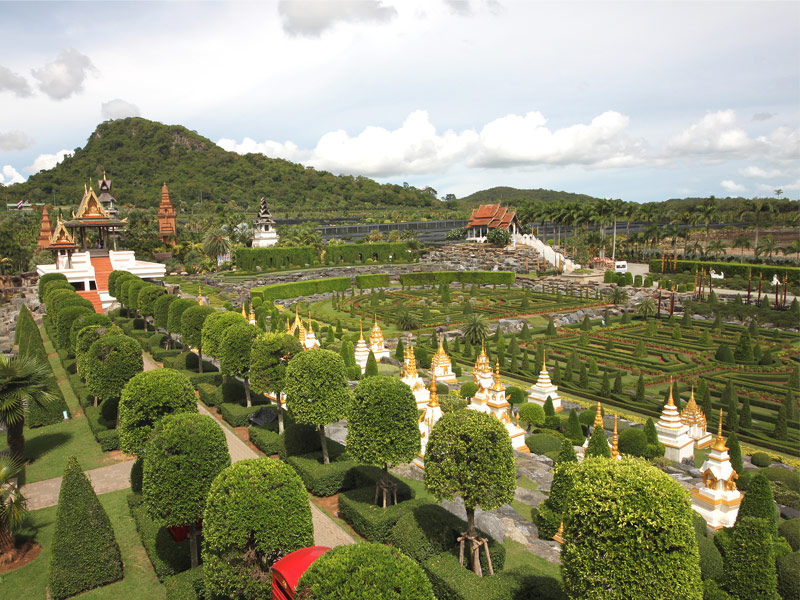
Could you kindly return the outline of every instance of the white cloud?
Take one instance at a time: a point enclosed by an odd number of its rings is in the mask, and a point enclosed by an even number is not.
[[[752,165],[740,170],[740,174],[748,178],[767,179],[772,179],[781,176],[782,172],[780,170],[774,169],[767,170],[760,167]]]
[[[21,131],[12,131],[8,132],[0,132],[0,151],[18,151],[26,148],[33,144],[33,140],[27,136],[28,135]]]
[[[752,118],[753,121],[764,121],[769,120],[776,116],[774,113],[764,112],[760,112],[754,114]]]
[[[259,153],[274,158],[281,158],[295,162],[302,162],[311,157],[310,151],[301,151],[296,144],[290,141],[284,143],[272,141],[257,142],[249,137],[245,137],[240,144],[233,139],[223,138],[217,141],[217,145],[228,151],[233,151],[240,154]]]
[[[720,185],[723,189],[730,193],[737,194],[743,193],[746,189],[746,187],[731,180],[725,180],[720,183]]]
[[[779,159],[789,159],[791,160],[800,158],[800,129],[793,129],[783,126],[776,129],[767,135],[756,138],[762,150]]]
[[[644,143],[633,140],[625,134],[630,118],[614,111],[607,111],[593,119],[589,125],[578,124],[553,131],[546,127],[546,120],[540,112],[529,112],[525,116],[509,115],[491,122],[483,127],[480,133],[480,151],[470,162],[470,166],[489,167],[505,167],[515,165],[555,164],[559,165],[579,164],[601,168],[629,167],[646,162]]]
[[[139,108],[133,104],[121,99],[115,99],[101,104],[101,115],[104,120],[108,120],[121,119],[131,117],[139,117],[140,113]]]
[[[83,83],[87,76],[88,72],[95,70],[90,59],[73,48],[68,48],[61,51],[56,60],[38,69],[32,69],[31,73],[39,82],[39,89],[51,98],[57,100],[63,100],[82,90]]]
[[[65,156],[72,154],[72,151],[64,149],[54,154],[41,154],[34,160],[32,165],[23,168],[24,171],[30,174],[34,174],[42,170],[47,170],[51,169],[64,160]]]
[[[18,183],[24,182],[25,180],[19,172],[15,168],[10,165],[4,165],[0,171],[0,185],[6,186]]]
[[[333,26],[337,21],[354,23],[363,21],[388,22],[398,14],[393,7],[386,6],[379,0],[281,0],[278,5],[278,11],[281,18],[284,31],[293,36],[319,37],[325,30]]]
[[[0,92],[5,91],[10,91],[20,97],[27,97],[32,94],[30,86],[25,78],[13,72],[6,67],[0,66]]]
[[[740,154],[752,148],[754,143],[743,129],[736,126],[736,116],[734,110],[729,109],[707,114],[703,119],[693,124],[669,141],[668,148],[675,155],[688,155],[705,154],[709,155]]]

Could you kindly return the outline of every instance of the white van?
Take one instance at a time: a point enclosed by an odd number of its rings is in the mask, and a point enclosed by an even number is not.
[[[628,268],[627,267],[627,261],[616,261],[615,264],[615,272],[619,274],[623,274],[627,273]]]

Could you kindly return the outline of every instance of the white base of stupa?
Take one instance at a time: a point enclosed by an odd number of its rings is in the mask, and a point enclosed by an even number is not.
[[[659,434],[658,436],[659,442],[665,446],[665,452],[664,456],[669,460],[680,463],[686,458],[694,457],[694,441],[690,438],[683,445],[679,445],[670,440],[666,440]]]
[[[548,397],[550,397],[554,408],[556,412],[564,410],[563,409],[560,398],[557,393],[558,388],[554,385],[551,389],[539,388],[533,386],[529,392],[528,400],[543,407]]]
[[[737,490],[720,492],[704,487],[691,490],[693,509],[703,517],[709,527],[716,529],[734,526],[743,494]]]
[[[710,446],[713,442],[713,435],[710,433],[706,433],[705,435],[698,438],[692,438],[695,442],[695,449],[704,449]]]
[[[252,248],[260,248],[271,247],[276,245],[278,241],[278,237],[276,231],[271,231],[267,232],[256,232],[252,244]]]

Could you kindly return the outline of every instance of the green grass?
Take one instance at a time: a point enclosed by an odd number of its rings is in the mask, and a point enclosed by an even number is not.
[[[123,490],[98,496],[108,514],[121,550],[124,567],[124,580],[75,596],[84,599],[100,599],[117,600],[130,598],[153,599],[165,598],[164,588],[158,581],[138,537],[126,500],[129,490]],[[30,599],[46,598],[51,544],[55,528],[56,506],[29,512],[20,536],[34,540],[42,546],[42,551],[38,558],[28,565],[0,577],[0,586],[3,598]]]
[[[21,483],[29,483],[62,476],[68,456],[77,456],[85,471],[120,462],[107,453],[103,452],[90,431],[87,418],[81,417],[41,428],[25,429],[25,453],[27,458],[33,462],[27,465],[21,478]],[[7,449],[6,436],[0,436],[0,451]]]

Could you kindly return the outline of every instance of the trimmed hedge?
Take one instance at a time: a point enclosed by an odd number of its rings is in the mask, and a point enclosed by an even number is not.
[[[350,471],[359,464],[350,458],[344,451],[344,447],[330,439],[327,442],[330,460],[330,464],[326,465],[322,464],[322,452],[314,452],[299,456],[291,456],[287,458],[287,463],[294,468],[302,480],[307,490],[316,496],[326,497],[353,487]]]
[[[56,517],[55,533],[53,537],[48,586],[51,599],[58,600],[122,579],[123,571],[120,550],[113,531],[110,520],[76,458],[72,456],[68,458],[62,481]]]
[[[82,316],[86,315],[97,314],[94,310],[82,305],[73,305],[65,307],[58,312],[58,321],[56,329],[56,344],[59,349],[66,350],[71,353],[72,349],[70,342],[71,329],[73,323]]]
[[[249,421],[248,416],[258,411],[262,407],[258,406],[247,407],[232,403],[222,402],[218,406],[221,415],[225,421],[233,427],[244,427],[249,425]]]
[[[303,296],[309,296],[334,291],[345,291],[351,287],[351,282],[349,277],[336,277],[332,278],[327,278],[271,285],[251,288],[250,293],[251,298],[259,297],[264,301],[272,301],[277,299],[292,298]]]
[[[749,272],[756,280],[762,273],[764,281],[771,281],[774,275],[778,275],[782,282],[785,273],[788,277],[789,282],[794,283],[800,282],[800,267],[763,265],[721,262],[692,261],[688,260],[677,260],[677,271],[694,273],[699,266],[707,270],[713,269],[719,272],[724,272],[726,278],[736,277],[747,278]],[[661,259],[652,259],[649,263],[649,269],[651,273],[661,273]]]
[[[250,426],[248,429],[249,440],[261,451],[268,456],[278,455],[281,460],[286,460],[286,451],[283,436],[276,432],[261,426]]]
[[[203,572],[202,566],[171,576],[164,578],[163,582],[166,590],[166,600],[197,600],[205,598]]]
[[[362,274],[355,276],[356,287],[360,289],[386,288],[390,286],[390,276],[386,274]]]
[[[436,272],[408,273],[399,275],[400,283],[404,286],[449,284],[453,282],[459,282],[463,284],[490,285],[511,285],[515,283],[516,273],[508,271],[440,271]]]
[[[374,503],[375,486],[360,488],[343,492],[339,495],[339,509],[342,518],[355,529],[358,534],[370,541],[386,543],[390,540],[393,528],[400,518],[404,516],[409,510],[415,509],[423,502],[412,498],[402,486],[398,486],[397,495],[399,504],[388,506],[384,508]]]
[[[209,383],[201,383],[196,386],[201,401],[207,406],[216,407],[222,403],[222,394],[220,386]]]
[[[349,244],[326,246],[325,264],[331,265],[352,263],[353,264],[364,264],[370,261],[377,263],[398,262],[407,262],[410,256],[406,242],[384,242],[379,243]]]
[[[40,302],[42,302],[46,293],[46,289],[48,282],[61,281],[68,282],[67,278],[64,274],[60,273],[48,273],[43,275],[39,278],[38,285],[38,298]]]
[[[233,257],[237,269],[247,271],[254,271],[258,266],[262,269],[278,268],[278,269],[296,266],[299,267],[312,264],[318,259],[314,246],[297,246],[282,248],[238,248],[234,250]]]
[[[163,581],[165,577],[171,576],[188,570],[190,566],[189,541],[175,542],[167,528],[162,526],[149,516],[141,494],[133,493],[128,495],[127,500],[131,513],[142,543],[147,553],[154,570],[159,580]]]

